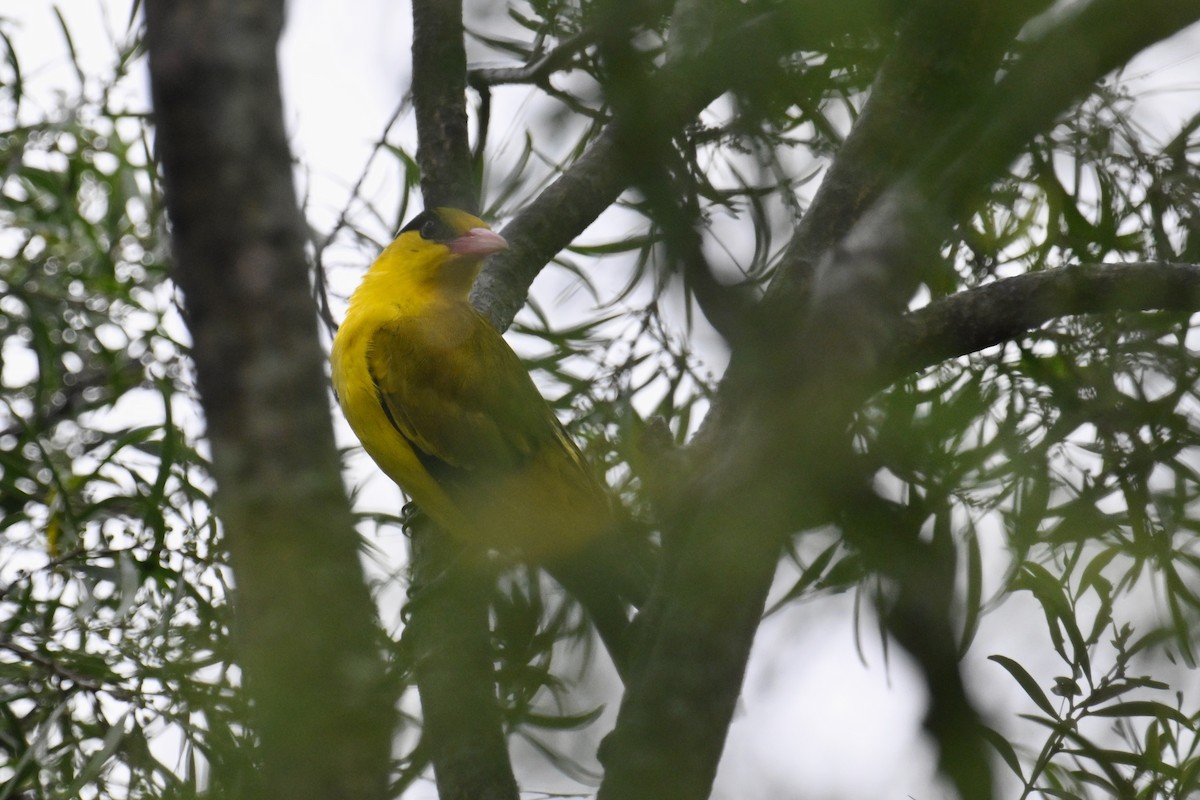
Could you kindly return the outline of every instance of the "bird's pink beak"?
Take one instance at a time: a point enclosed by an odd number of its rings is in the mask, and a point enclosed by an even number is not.
[[[469,230],[448,243],[451,252],[459,256],[472,256],[481,258],[491,254],[508,248],[508,243],[502,236],[486,228],[478,227]]]

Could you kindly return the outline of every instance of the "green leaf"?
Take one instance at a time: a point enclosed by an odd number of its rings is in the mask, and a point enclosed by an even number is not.
[[[1034,679],[1019,663],[1007,657],[1000,655],[992,655],[987,658],[1000,665],[1008,671],[1032,700],[1044,711],[1056,720],[1060,718],[1058,712]]]
[[[984,738],[997,752],[1020,781],[1024,784],[1025,780],[1019,759],[1009,740],[988,726],[982,726],[981,731]]]
[[[1110,547],[1091,558],[1081,574],[1078,587],[1081,594],[1090,588],[1096,588],[1098,593],[1106,587],[1111,592],[1111,583],[1103,578],[1102,572],[1114,558],[1120,554],[1120,549],[1116,547]]]
[[[1088,710],[1090,714],[1095,716],[1112,717],[1152,717],[1164,721],[1169,720],[1183,726],[1190,728],[1192,724],[1192,720],[1176,708],[1154,701],[1128,701],[1108,706]]]
[[[602,714],[605,707],[601,705],[589,711],[576,714],[550,715],[527,711],[523,718],[528,724],[545,729],[565,731],[581,729],[595,722]]]
[[[964,602],[964,618],[958,651],[960,660],[969,649],[977,631],[982,611],[982,557],[978,540],[972,524],[972,531],[966,536],[967,554],[966,587]]]
[[[81,789],[95,779],[106,767],[110,758],[116,753],[125,735],[125,724],[133,710],[127,710],[118,720],[110,726],[103,740],[102,747],[94,753],[80,771],[65,794],[69,797],[78,796]]]
[[[789,590],[764,613],[763,618],[767,618],[783,607],[801,596],[814,584],[819,580],[841,547],[840,541],[836,541],[827,547],[804,569],[799,578]]]

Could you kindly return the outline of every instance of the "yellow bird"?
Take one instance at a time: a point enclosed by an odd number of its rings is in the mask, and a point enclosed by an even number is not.
[[[519,359],[496,329],[468,302],[468,294],[486,256],[507,248],[507,242],[478,218],[458,209],[440,208],[419,214],[378,257],[353,295],[332,347],[332,378],[340,406],[367,453],[442,529],[474,546],[518,554],[525,560],[543,565],[585,606],[620,668],[628,617],[621,593],[631,591],[612,584],[610,568],[624,569],[610,544],[618,526],[609,495],[540,394]]]

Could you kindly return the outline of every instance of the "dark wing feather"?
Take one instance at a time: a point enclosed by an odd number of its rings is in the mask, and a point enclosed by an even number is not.
[[[514,353],[495,330],[470,307],[441,314],[434,320],[400,319],[378,328],[368,350],[368,366],[384,409],[394,426],[412,445],[435,478],[447,481],[493,471],[503,472],[523,466],[541,447],[556,446],[560,434],[557,422]]]

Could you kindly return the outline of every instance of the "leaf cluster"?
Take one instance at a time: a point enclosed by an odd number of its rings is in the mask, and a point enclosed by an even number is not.
[[[0,188],[0,370],[0,548],[0,797],[194,797],[217,762],[247,763],[254,746],[245,726],[246,710],[229,649],[228,576],[220,533],[213,516],[205,458],[195,444],[200,430],[192,404],[189,368],[167,274],[163,216],[146,120],[139,114],[117,111],[113,93],[138,55],[136,41],[119,48],[109,77],[86,76],[76,62],[80,86],[41,116],[26,110],[20,60],[5,30],[7,63],[0,75],[0,162],[4,165]],[[174,754],[162,750],[166,740],[178,742]]]

